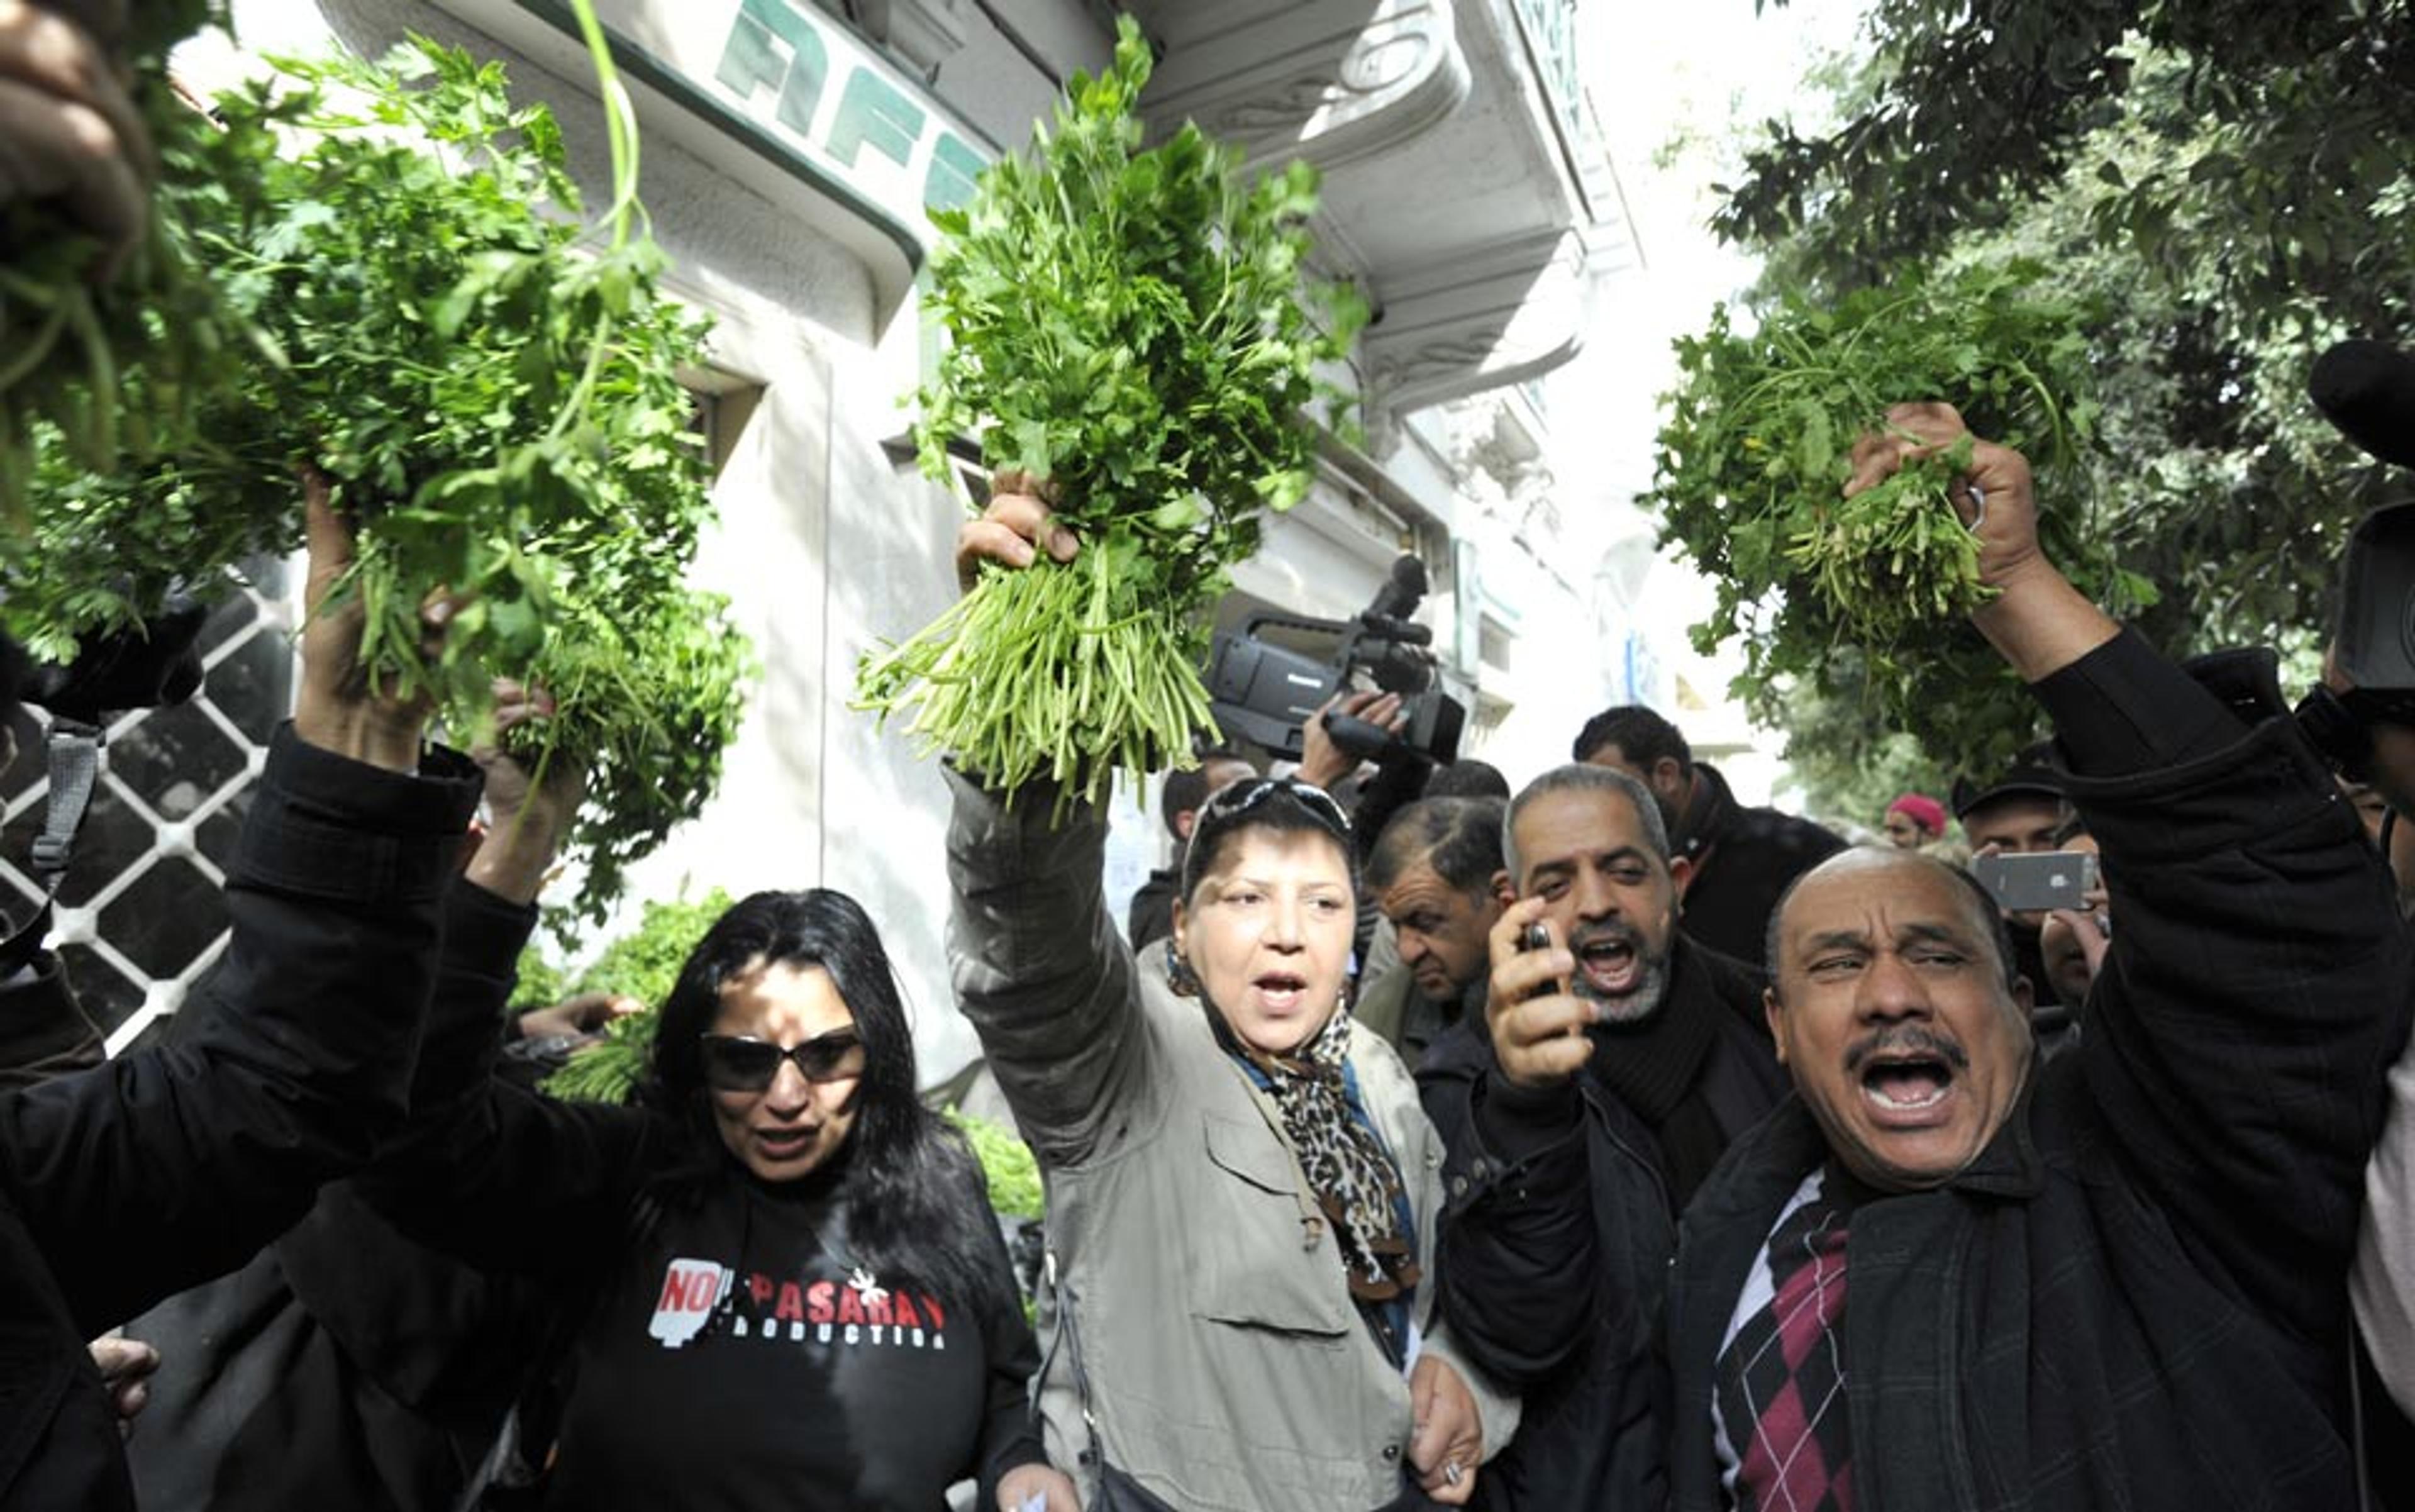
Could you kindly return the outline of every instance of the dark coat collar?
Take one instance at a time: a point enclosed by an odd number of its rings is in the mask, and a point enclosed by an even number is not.
[[[1696,762],[1688,801],[1671,839],[1673,852],[1689,860],[1697,860],[1724,834],[1737,808],[1732,790],[1719,771],[1706,763]]]

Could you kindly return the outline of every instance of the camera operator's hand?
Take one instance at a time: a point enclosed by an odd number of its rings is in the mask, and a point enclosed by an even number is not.
[[[2027,681],[2035,682],[2118,635],[2118,625],[2077,591],[2039,549],[2032,476],[2026,458],[2010,449],[1973,437],[1970,461],[1950,490],[1955,506],[1979,539],[1979,579],[1999,592],[1972,614],[1972,621]],[[1955,407],[1940,402],[1897,404],[1886,412],[1884,430],[1865,435],[1852,449],[1853,472],[1843,491],[1850,497],[1882,482],[1909,463],[1950,448],[1971,434]]]
[[[2415,728],[2392,721],[2378,720],[2362,723],[2372,749],[2366,758],[2372,786],[2389,806],[2399,814],[2401,826],[2415,818]],[[2348,693],[2357,684],[2339,666],[2336,644],[2326,648],[2321,675],[2323,684],[2336,694]]]
[[[1050,503],[1056,489],[1045,480],[1034,480],[1020,472],[1002,472],[994,478],[991,501],[981,516],[960,527],[954,558],[960,591],[968,592],[976,581],[980,563],[990,561],[1013,569],[1028,566],[1036,558],[1035,546],[1043,546],[1059,564],[1072,561],[1079,545],[1072,531],[1053,521]]]
[[[1521,945],[1526,928],[1543,920],[1549,905],[1541,898],[1526,898],[1510,905],[1487,936],[1492,968],[1485,1013],[1497,1064],[1506,1080],[1518,1086],[1539,1087],[1565,1082],[1584,1067],[1594,1052],[1587,1030],[1598,1019],[1594,1004],[1569,992],[1567,983],[1577,966],[1573,955],[1556,936],[1549,950],[1523,950]]]
[[[374,692],[358,658],[366,615],[356,593],[334,610],[324,610],[325,598],[353,564],[354,546],[352,529],[332,505],[332,486],[323,473],[310,468],[303,474],[309,561],[306,594],[307,621],[302,636],[304,668],[293,718],[295,733],[310,744],[388,770],[411,773],[417,769],[422,730],[431,708],[426,696],[407,697]],[[421,612],[431,657],[441,646],[442,629],[456,610],[457,601],[441,591],[430,594]]]
[[[104,252],[95,276],[110,277],[146,232],[149,199],[148,180],[157,169],[147,131],[129,96],[123,65],[107,52],[124,23],[122,0],[108,0],[77,8],[82,22],[26,0],[0,0],[0,205],[18,200],[54,200],[70,217],[100,242]]]
[[[1341,694],[1327,701],[1303,726],[1303,756],[1295,775],[1299,781],[1328,789],[1358,770],[1362,759],[1342,750],[1333,738],[1325,721],[1331,713],[1356,718],[1397,735],[1408,723],[1399,694],[1359,691]]]
[[[506,900],[523,905],[533,901],[548,877],[562,841],[576,816],[583,791],[584,773],[578,763],[557,752],[540,775],[531,762],[507,754],[502,748],[514,728],[550,716],[555,708],[550,695],[505,679],[493,683],[497,702],[495,744],[479,746],[472,755],[484,771],[490,824],[465,874],[468,880]]]

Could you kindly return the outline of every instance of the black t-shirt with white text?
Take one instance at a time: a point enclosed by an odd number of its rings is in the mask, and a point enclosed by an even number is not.
[[[670,1203],[607,1279],[574,1345],[572,1382],[546,1505],[559,1509],[680,1508],[684,1512],[817,1508],[939,1512],[949,1485],[979,1474],[982,1453],[1013,1435],[1026,1410],[1022,1380],[1035,1363],[1020,1318],[982,1317],[971,1297],[944,1295],[912,1277],[872,1275],[854,1265],[831,1182],[810,1181],[780,1189],[728,1173],[697,1206]]]

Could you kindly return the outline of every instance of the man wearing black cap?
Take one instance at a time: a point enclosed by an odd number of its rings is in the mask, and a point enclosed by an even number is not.
[[[1984,784],[1958,777],[1951,791],[1954,809],[1973,854],[2028,854],[2062,849],[2073,814],[2064,797],[2062,774],[2052,766],[2048,746],[2043,742],[2025,748],[2004,772]],[[2036,993],[2036,1014],[2056,1031],[2067,1025],[2069,1006],[2057,1004],[2040,941],[2047,916],[2034,911],[2007,911],[2004,916],[2011,933],[2017,967]]]
[[[2059,848],[2061,832],[2070,815],[2061,775],[2052,766],[2046,745],[2028,746],[2005,771],[1985,785],[1966,778],[1955,781],[1951,795],[1956,815],[1974,853],[2017,854],[2047,852]]]

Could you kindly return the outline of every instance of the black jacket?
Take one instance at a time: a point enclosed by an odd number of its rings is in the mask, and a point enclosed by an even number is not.
[[[1769,808],[1740,806],[1718,771],[1699,761],[1693,766],[1700,782],[1685,819],[1671,838],[1674,851],[1690,861],[1694,870],[1683,900],[1684,931],[1697,942],[1755,968],[1765,967],[1765,929],[1779,898],[1797,876],[1847,846],[1839,836],[1810,821]]]
[[[60,1075],[88,1070],[105,1062],[104,1038],[80,1004],[67,980],[62,962],[47,952],[38,952],[20,976],[0,992],[0,1090],[38,1085]]]
[[[1867,1512],[1939,1508],[2332,1509],[2354,1505],[2346,1422],[2347,1269],[2355,1238],[2364,1161],[2380,1122],[2383,1071],[2408,1030],[2409,952],[2385,869],[2325,769],[2284,714],[2248,729],[2209,700],[2218,729],[2174,698],[2197,689],[2127,636],[2040,684],[2076,771],[2068,788],[2102,846],[2119,927],[2078,1046],[2040,1067],[2006,1124],[1972,1166],[1937,1190],[1882,1198],[1855,1209],[1848,1247],[1844,1357],[1857,1505]],[[1687,1215],[1667,1316],[1677,1401],[1671,1480],[1680,1512],[1723,1506],[1709,1411],[1716,1356],[1741,1288],[1783,1203],[1826,1150],[1808,1110],[1792,1101],[1741,1142]]]
[[[351,1512],[431,1512],[458,1505],[520,1392],[548,1360],[552,1333],[549,1293],[518,1278],[490,1276],[407,1238],[345,1181],[323,1188],[308,1215],[240,1270],[169,1299],[129,1325],[128,1332],[161,1351],[148,1407],[127,1449],[143,1512],[202,1512],[205,1508],[339,1507]],[[535,914],[465,882],[450,891],[434,1011],[500,1022]]]
[[[1676,1238],[1676,1211],[1725,1146],[1779,1102],[1787,1086],[1765,1029],[1757,975],[1679,936],[1672,951],[1669,996],[1656,1023],[1688,1021],[1702,1037],[1682,1058],[1685,1085],[1622,1096],[1601,1070],[1623,1048],[1611,1032],[1598,1029],[1596,1060],[1573,1085],[1540,1095],[1522,1094],[1498,1078],[1480,1010],[1437,1040],[1418,1073],[1424,1103],[1447,1143],[1447,1211],[1439,1264],[1442,1303],[1465,1352],[1526,1400],[1520,1432],[1478,1478],[1480,1505],[1501,1510],[1657,1507],[1664,1491],[1663,1443],[1669,1420],[1666,1373],[1653,1348],[1661,1294]]]
[[[1152,942],[1168,938],[1173,935],[1173,910],[1179,890],[1180,848],[1171,866],[1155,869],[1134,892],[1128,906],[1127,941],[1135,952]]]
[[[133,1505],[115,1419],[84,1342],[165,1295],[239,1265],[303,1213],[319,1183],[356,1166],[404,1116],[407,1078],[435,969],[440,906],[480,784],[468,761],[438,752],[423,778],[386,772],[308,747],[287,729],[274,743],[227,880],[232,936],[227,960],[184,1010],[196,1023],[181,1041],[0,1097],[0,1507],[38,1512]]]

